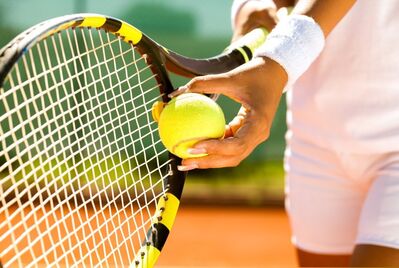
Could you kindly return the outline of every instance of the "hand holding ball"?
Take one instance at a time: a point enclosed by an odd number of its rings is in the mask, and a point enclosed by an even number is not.
[[[218,139],[223,138],[225,130],[225,120],[223,112],[216,102],[202,94],[192,93],[184,93],[174,98],[163,107],[163,103],[154,103],[152,112],[154,120],[158,121],[160,138],[165,146],[169,151],[183,159],[188,158],[205,156],[207,154],[189,154],[188,149],[194,146],[197,142],[208,139]]]

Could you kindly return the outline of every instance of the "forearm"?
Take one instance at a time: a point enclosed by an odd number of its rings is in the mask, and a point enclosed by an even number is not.
[[[297,14],[306,15],[313,18],[321,27],[326,37],[336,25],[354,4],[357,0],[298,0],[300,1],[291,0],[236,0],[233,5],[232,16],[232,24],[234,29],[244,33],[245,30],[261,26],[266,28],[270,31],[272,30],[277,22],[276,11],[281,8],[294,7],[292,14]],[[245,28],[243,29],[236,29],[238,28]]]
[[[325,43],[325,39],[335,26],[345,15],[355,2],[355,0],[301,0],[297,2],[291,15],[281,20],[274,28],[267,38],[266,42],[255,52],[255,56],[259,56],[268,58],[280,64],[286,73],[288,78],[285,90],[288,90],[295,82],[309,67],[322,51]]]
[[[323,31],[324,35],[327,36],[332,30],[336,25],[345,15],[354,4],[357,0],[299,0],[295,6],[292,14],[306,15],[313,18]]]

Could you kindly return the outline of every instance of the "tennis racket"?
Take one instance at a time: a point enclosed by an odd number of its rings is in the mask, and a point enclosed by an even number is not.
[[[171,230],[179,205],[186,174],[177,170],[181,160],[166,151],[159,139],[157,125],[151,117],[151,105],[157,101],[169,102],[168,94],[174,90],[167,71],[188,77],[225,72],[250,60],[253,52],[265,39],[266,30],[256,29],[218,56],[207,59],[193,59],[182,56],[160,45],[129,24],[117,19],[95,14],[75,14],[45,21],[23,32],[0,51],[0,260],[3,267],[75,266],[88,266],[107,267],[114,266],[153,267]]]

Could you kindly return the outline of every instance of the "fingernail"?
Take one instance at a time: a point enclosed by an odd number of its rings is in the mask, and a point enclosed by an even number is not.
[[[193,164],[185,166],[181,165],[177,167],[179,171],[186,171],[193,170],[198,168],[198,165],[196,164]]]
[[[176,90],[168,95],[169,98],[172,98],[185,92],[188,90],[187,86],[182,86],[180,87]]]
[[[188,154],[194,154],[192,155],[201,154],[206,154],[207,152],[208,151],[204,148],[188,148],[187,151]]]

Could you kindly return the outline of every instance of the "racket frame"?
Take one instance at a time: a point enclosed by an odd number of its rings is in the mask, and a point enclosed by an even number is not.
[[[4,90],[3,85],[13,67],[26,52],[37,43],[51,35],[72,28],[94,28],[111,33],[135,47],[151,66],[152,71],[156,76],[163,102],[167,103],[170,100],[168,96],[174,89],[169,76],[168,71],[187,77],[225,72],[235,68],[250,60],[255,49],[263,43],[268,32],[263,29],[256,29],[256,31],[229,48],[225,52],[218,56],[206,59],[194,59],[183,56],[160,45],[133,26],[121,20],[106,16],[95,14],[74,14],[48,20],[31,27],[17,36],[7,45],[0,50],[0,89]],[[146,242],[142,245],[139,256],[136,256],[135,267],[153,267],[166,241],[172,227],[179,206],[185,180],[186,172],[182,172],[177,169],[182,160],[176,156],[169,153],[170,162],[166,193],[159,199],[153,220],[154,224],[148,231]]]

